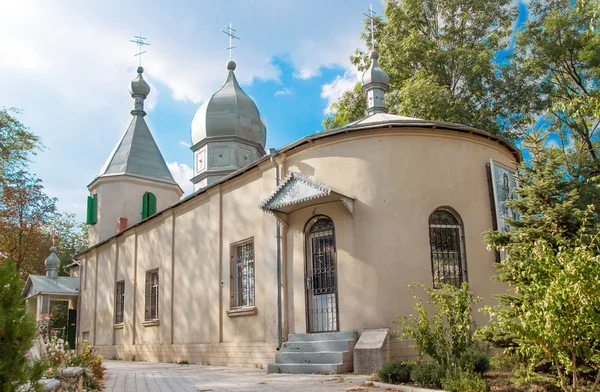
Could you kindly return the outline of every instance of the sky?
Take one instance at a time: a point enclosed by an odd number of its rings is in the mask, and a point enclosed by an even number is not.
[[[359,75],[348,59],[356,48],[365,49],[359,35],[363,28],[363,14],[370,4],[356,0],[221,0],[217,1],[199,0],[127,0],[79,1],[57,0],[0,0],[0,106],[22,109],[18,119],[42,138],[45,148],[32,158],[31,169],[43,182],[49,195],[58,198],[58,210],[77,214],[79,221],[85,218],[87,187],[94,179],[130,121],[133,101],[128,91],[129,82],[136,77],[138,47],[128,40],[141,33],[150,44],[142,58],[145,80],[151,85],[151,92],[145,102],[146,120],[174,177],[186,193],[191,193],[192,157],[190,149],[190,125],[196,110],[220,87],[227,75],[226,67],[228,39],[221,31],[231,22],[239,37],[232,57],[237,62],[236,75],[243,89],[254,99],[267,125],[267,148],[278,148],[320,130],[330,104],[358,81]],[[383,0],[375,0],[372,8],[381,16],[384,6]]]

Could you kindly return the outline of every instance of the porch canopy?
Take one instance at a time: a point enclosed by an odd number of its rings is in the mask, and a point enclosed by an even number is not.
[[[288,223],[288,214],[305,208],[334,202],[341,203],[350,214],[353,214],[353,203],[354,199],[334,190],[329,186],[304,177],[300,173],[290,172],[280,183],[272,194],[260,203],[259,208],[266,212],[272,213],[282,222],[287,225]]]

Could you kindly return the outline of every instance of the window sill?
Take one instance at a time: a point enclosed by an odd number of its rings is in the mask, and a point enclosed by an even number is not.
[[[115,329],[122,329],[124,328],[124,324],[122,323],[117,323],[119,324],[114,324],[113,327]]]
[[[248,306],[250,307],[246,307],[234,308],[226,311],[226,312],[229,317],[235,317],[246,316],[255,315],[257,312],[256,306]]]
[[[141,324],[145,327],[157,326],[159,325],[159,321],[158,319],[156,320],[151,320],[145,321]]]

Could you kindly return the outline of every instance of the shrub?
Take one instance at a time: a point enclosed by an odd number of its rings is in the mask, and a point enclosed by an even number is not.
[[[0,386],[1,391],[14,391],[15,385],[24,384],[31,380],[27,365],[28,360],[27,355],[28,350],[33,346],[33,340],[37,335],[35,317],[26,313],[26,303],[21,296],[24,284],[14,264],[9,261],[1,261],[0,266]]]
[[[483,379],[481,375],[474,373],[457,370],[447,372],[447,373],[442,382],[442,388],[448,392],[490,392],[490,385]]]
[[[452,367],[461,367],[461,358],[465,352],[476,349],[476,343],[473,337],[474,323],[471,316],[472,310],[472,304],[478,302],[480,298],[469,295],[469,285],[465,282],[458,288],[443,283],[438,290],[421,284],[411,284],[412,295],[417,304],[413,307],[415,314],[405,315],[398,315],[394,323],[400,327],[399,331],[392,332],[402,339],[410,339],[422,358],[427,356],[444,369],[448,369]],[[424,289],[428,297],[427,304],[415,293],[416,286]]]
[[[396,384],[409,382],[411,373],[415,365],[412,363],[400,360],[395,360],[390,362],[385,363],[382,367],[378,372],[378,376],[383,382],[388,383]]]
[[[446,373],[445,369],[441,366],[435,363],[419,363],[414,366],[410,376],[411,380],[417,384],[426,388],[442,388],[442,381],[444,378]]]
[[[489,354],[478,348],[473,348],[464,352],[459,359],[459,368],[465,371],[471,371],[478,374],[482,375],[486,373],[490,368],[490,358]]]
[[[91,389],[100,389],[102,386],[105,369],[103,365],[103,357],[97,353],[97,349],[88,344],[87,340],[84,340],[82,344],[80,352],[69,360],[69,366],[74,366],[81,367],[85,369],[84,387]]]

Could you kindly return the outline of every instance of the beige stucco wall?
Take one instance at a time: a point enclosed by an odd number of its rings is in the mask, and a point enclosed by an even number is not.
[[[89,187],[90,193],[98,195],[97,224],[89,226],[89,244],[93,245],[117,234],[117,220],[122,217],[127,218],[127,223],[129,227],[141,221],[143,196],[147,191],[152,193],[156,196],[157,212],[161,211],[179,201],[182,193],[179,187],[174,184],[168,184],[125,175],[115,175],[117,176],[102,177],[95,180]]]
[[[493,303],[492,294],[503,291],[503,286],[491,280],[494,270],[494,254],[488,251],[482,241],[481,233],[492,228],[492,222],[486,170],[486,164],[491,159],[510,167],[514,158],[505,150],[476,136],[434,132],[418,129],[363,132],[359,137],[341,142],[336,140],[298,152],[286,158],[286,170],[302,173],[330,186],[334,189],[356,199],[352,218],[339,204],[326,205],[297,212],[290,216],[290,228],[288,236],[288,258],[294,261],[287,276],[292,285],[293,299],[289,312],[295,316],[290,322],[295,332],[304,332],[306,323],[304,310],[304,244],[303,227],[313,214],[329,215],[335,223],[337,245],[339,312],[341,330],[383,327],[393,327],[392,320],[397,313],[409,313],[413,304],[408,285],[414,281],[432,285],[428,221],[429,215],[438,207],[450,207],[460,215],[464,225],[468,279],[473,293],[484,298],[482,305]],[[485,322],[484,316],[478,312],[474,315],[479,324]]]
[[[248,365],[261,365],[273,361],[277,336],[275,245],[275,218],[257,207],[274,189],[274,168],[268,161],[238,177],[219,185],[90,251],[81,258],[83,266],[82,302],[80,333],[90,332],[103,354],[150,360],[190,360],[201,363]],[[509,167],[514,157],[501,146],[477,136],[423,129],[364,130],[321,140],[277,156],[284,176],[287,171],[299,172],[355,199],[353,216],[338,202],[299,210],[288,216],[289,227],[282,227],[284,332],[301,333],[306,331],[304,277],[304,225],[315,214],[325,214],[333,219],[336,229],[339,318],[339,330],[390,327],[395,314],[410,311],[413,304],[408,285],[416,281],[431,284],[431,272],[428,217],[437,207],[450,207],[460,215],[464,228],[469,280],[473,293],[484,298],[483,304],[492,303],[492,294],[503,291],[503,287],[492,281],[494,256],[481,241],[481,233],[492,228],[491,214],[485,165],[492,159]],[[230,313],[230,245],[248,238],[254,238],[256,314],[233,317]],[[159,267],[159,325],[144,325],[144,284],[146,271]],[[125,279],[125,312],[123,325],[113,327],[115,281]],[[484,320],[480,313],[474,315],[481,324]]]

